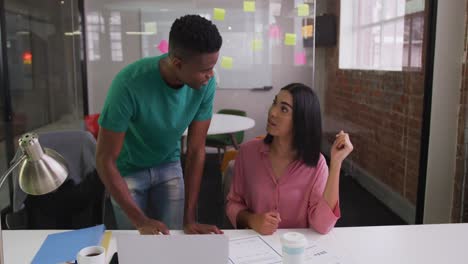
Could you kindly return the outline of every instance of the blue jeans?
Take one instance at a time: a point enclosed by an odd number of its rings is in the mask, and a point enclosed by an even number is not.
[[[168,226],[169,229],[182,229],[183,224],[184,204],[184,184],[182,168],[180,161],[163,164],[128,175],[124,179],[126,182],[133,199],[142,211],[149,217],[161,221]],[[118,229],[135,229],[135,228],[125,213],[113,198],[112,203]]]

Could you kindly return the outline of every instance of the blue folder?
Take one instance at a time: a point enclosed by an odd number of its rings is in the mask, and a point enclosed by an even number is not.
[[[48,235],[46,239],[32,261],[31,264],[48,264],[53,263],[74,262],[76,258],[77,253],[84,247],[100,245],[100,241],[105,230],[105,225],[101,225],[92,227]]]

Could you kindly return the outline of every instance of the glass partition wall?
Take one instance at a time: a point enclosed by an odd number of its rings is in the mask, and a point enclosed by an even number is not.
[[[73,0],[62,1],[54,0],[35,1],[31,0],[3,0],[2,5],[2,40],[4,48],[2,54],[4,59],[2,79],[8,79],[2,83],[0,97],[0,110],[2,117],[0,124],[0,170],[4,172],[17,147],[17,138],[25,132],[34,131],[48,131],[52,130],[82,128],[82,124],[84,109],[83,93],[85,85],[82,60],[83,56],[79,1]],[[0,207],[4,208],[10,204],[7,186],[3,186],[0,191]],[[7,152],[6,146],[12,146]]]

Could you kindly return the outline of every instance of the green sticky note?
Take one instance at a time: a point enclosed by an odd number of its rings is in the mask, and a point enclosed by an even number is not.
[[[297,8],[298,8],[298,16],[309,16],[309,5],[307,4],[299,4]]]
[[[213,13],[214,20],[218,20],[223,21],[225,18],[225,13],[226,13],[225,9],[219,8],[214,8]]]
[[[233,65],[233,59],[232,57],[224,56],[223,55],[221,62],[221,67],[227,69],[232,69]]]
[[[255,52],[256,51],[262,50],[262,40],[256,39],[252,41],[252,48]]]
[[[296,44],[296,34],[292,33],[286,33],[285,35],[284,44],[290,46],[295,46]]]
[[[255,2],[253,1],[244,1],[243,8],[244,6],[244,12],[255,12]]]
[[[144,28],[145,30],[143,31],[150,33],[156,34],[157,32],[157,27],[156,22],[146,22],[148,23],[144,23]]]

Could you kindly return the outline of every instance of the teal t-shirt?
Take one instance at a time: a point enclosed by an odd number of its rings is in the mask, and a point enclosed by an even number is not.
[[[202,86],[198,91],[186,85],[179,89],[170,88],[162,78],[159,69],[159,60],[168,55],[141,59],[125,67],[114,79],[108,92],[104,106],[99,119],[99,123],[102,127],[115,132],[126,132],[122,149],[117,160],[117,166],[122,176],[161,164],[180,160],[180,140],[183,133],[192,121],[201,121],[210,119],[212,115],[212,108],[215,91],[215,79],[211,78],[206,86]]]

